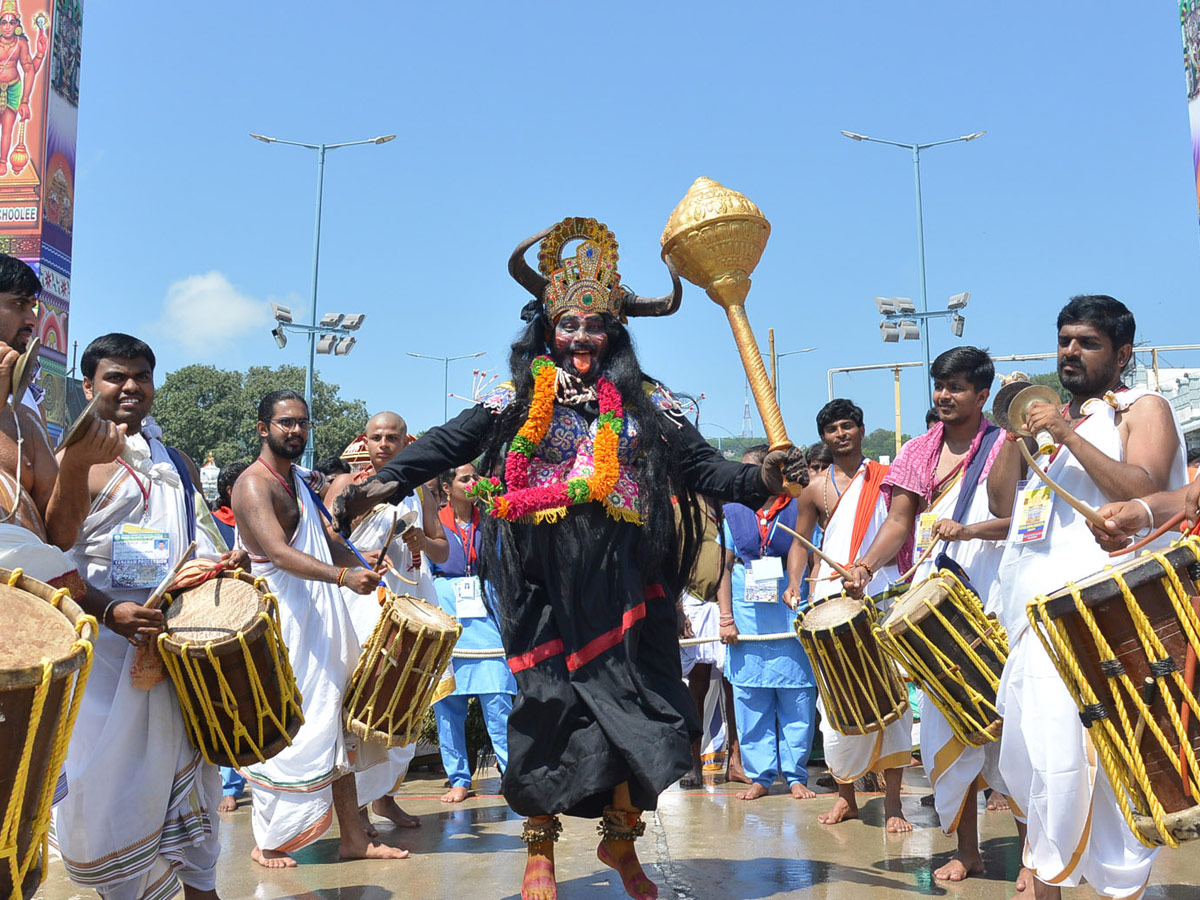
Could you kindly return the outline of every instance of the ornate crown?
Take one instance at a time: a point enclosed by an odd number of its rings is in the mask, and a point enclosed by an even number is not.
[[[541,242],[538,255],[538,268],[548,281],[543,297],[547,316],[553,322],[567,310],[572,309],[593,313],[608,313],[620,319],[625,292],[621,287],[617,264],[619,258],[617,241],[607,226],[593,218],[569,217],[555,225]],[[563,260],[562,255],[567,244],[575,240],[580,240],[573,257]]]

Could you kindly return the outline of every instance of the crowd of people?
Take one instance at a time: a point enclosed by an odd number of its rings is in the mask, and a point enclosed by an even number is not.
[[[219,817],[249,785],[255,863],[281,869],[338,820],[341,858],[402,859],[408,851],[380,839],[372,814],[404,829],[421,825],[396,803],[415,745],[386,749],[346,732],[341,709],[351,673],[380,616],[379,586],[437,605],[463,626],[457,647],[498,653],[454,659],[451,680],[433,706],[449,804],[468,798],[473,774],[464,731],[469,698],[478,698],[509,807],[525,818],[524,900],[556,898],[554,849],[566,816],[598,819],[598,855],[636,900],[658,896],[634,849],[660,794],[675,783],[698,789],[715,746],[741,801],[760,801],[780,778],[796,801],[814,800],[809,761],[818,737],[837,795],[812,820],[828,828],[859,816],[858,788],[872,780],[883,785],[886,833],[912,831],[901,803],[901,776],[917,754],[932,784],[932,807],[959,850],[934,877],[958,882],[982,871],[976,802],[987,788],[990,808],[1010,809],[1024,850],[1017,891],[1044,899],[1085,881],[1103,896],[1133,897],[1146,885],[1155,853],[1134,839],[1071,696],[1025,616],[1031,599],[1103,568],[1113,549],[1182,509],[1195,522],[1198,492],[1188,485],[1185,442],[1171,407],[1156,392],[1123,386],[1132,358],[1134,315],[1113,297],[1075,296],[1057,316],[1058,372],[1069,401],[1031,405],[1026,428],[1053,436],[1048,474],[1106,519],[1101,529],[1059,500],[1044,508],[1041,540],[1009,540],[1032,476],[1014,436],[984,416],[996,375],[987,351],[963,345],[940,354],[932,366],[935,421],[887,466],[863,456],[864,413],[851,399],[833,399],[816,414],[817,443],[805,452],[751,447],[739,461],[727,460],[699,434],[666,387],[644,375],[624,319],[673,312],[681,285],[665,298],[642,298],[618,281],[614,237],[596,220],[569,219],[518,246],[509,269],[532,296],[511,353],[511,378],[452,420],[414,439],[396,412],[375,413],[348,454],[309,471],[297,465],[313,423],[302,395],[272,390],[258,405],[259,456],[223,467],[211,509],[200,500],[195,463],[171,447],[153,419],[155,353],[130,334],[106,334],[87,345],[80,369],[95,415],[56,459],[32,401],[20,397],[0,418],[0,563],[66,587],[102,625],[54,812],[54,842],[73,881],[108,898],[215,897]],[[163,611],[145,604],[155,585],[114,564],[119,544],[165,539],[169,566],[195,541],[198,555],[263,578],[279,601],[280,627],[303,703],[304,723],[288,747],[264,762],[218,772],[189,741],[171,682],[138,685],[134,670],[165,626]],[[1011,650],[996,697],[1005,724],[1000,741],[967,745],[923,693],[884,727],[855,734],[834,728],[810,658],[793,634],[795,618],[834,596],[868,597],[883,614],[905,583],[917,584],[946,565],[964,574],[983,608],[1005,627]],[[22,262],[0,256],[0,394],[36,324],[37,277]],[[400,517],[409,525],[397,540],[378,548]],[[523,256],[540,239],[538,270]],[[137,778],[112,778],[135,760]]]

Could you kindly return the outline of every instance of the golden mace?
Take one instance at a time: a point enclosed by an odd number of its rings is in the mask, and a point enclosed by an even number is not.
[[[792,448],[758,345],[746,316],[745,301],[751,284],[750,275],[760,260],[770,233],[770,225],[754,203],[743,195],[705,177],[699,177],[669,216],[661,239],[662,255],[682,277],[705,290],[712,300],[725,310],[772,451]],[[796,496],[803,485],[786,481],[788,492]]]

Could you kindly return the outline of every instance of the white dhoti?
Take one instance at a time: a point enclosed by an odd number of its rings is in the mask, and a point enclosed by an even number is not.
[[[359,803],[363,805],[386,796],[395,794],[404,778],[416,749],[415,741],[410,744],[389,749],[378,764],[356,770],[356,783]],[[391,529],[394,517],[416,512],[416,528],[422,528],[422,508],[420,498],[415,495],[395,504],[380,504],[353,529],[350,540],[363,554],[380,548]],[[394,569],[418,584],[407,584],[391,570],[384,573],[385,584],[395,593],[413,595],[437,607],[438,600],[428,561],[422,558],[420,568],[414,568],[412,555],[406,544],[398,538],[390,545],[388,557]],[[374,594],[360,595],[342,587],[341,594],[352,621],[359,654],[372,635],[379,620],[382,608]],[[376,749],[364,742],[363,751],[372,752]]]
[[[281,632],[303,702],[304,723],[289,746],[270,760],[242,769],[252,791],[252,823],[255,840],[259,848],[291,852],[317,840],[333,822],[332,782],[353,769],[342,725],[342,697],[359,653],[351,617],[335,584],[305,580],[277,568],[268,560],[252,557],[252,574],[265,578],[279,602]],[[301,518],[291,542],[292,547],[329,564],[331,556],[319,513],[309,492],[293,475],[293,486],[301,501]]]
[[[222,794],[218,769],[205,763],[189,742],[173,686],[167,679],[147,691],[132,686],[131,670],[137,650],[124,638],[102,627],[95,646],[92,668],[74,728],[65,767],[70,792],[54,811],[53,838],[72,880],[113,900],[154,900],[173,896],[181,890],[180,882],[200,890],[215,889],[215,867],[219,851],[217,806]],[[121,467],[94,502],[70,556],[87,581],[110,593],[114,599],[144,603],[151,589],[114,589],[111,576],[113,535],[129,525],[167,533],[172,564],[187,546],[184,491],[161,442],[150,440],[150,458],[139,465],[136,477],[150,489],[145,499],[132,473]],[[197,535],[199,555],[216,556],[216,549],[202,532]]]
[[[711,639],[707,642],[680,648],[681,660],[684,677],[688,675],[696,664],[707,664],[715,667],[719,672],[724,670],[726,655],[725,645],[719,641],[719,608],[717,603],[702,601],[685,590],[681,595],[682,608],[691,625],[694,638]]]

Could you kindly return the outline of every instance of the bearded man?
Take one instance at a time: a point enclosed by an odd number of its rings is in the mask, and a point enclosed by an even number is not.
[[[484,506],[479,574],[495,588],[502,639],[519,691],[509,721],[509,764],[503,774],[502,791],[512,809],[529,817],[522,838],[529,846],[522,900],[555,898],[553,844],[562,828],[556,813],[601,819],[598,858],[619,873],[628,894],[641,900],[658,896],[635,854],[633,840],[644,832],[641,810],[656,808],[658,794],[691,768],[690,742],[699,730],[695,707],[681,678],[674,603],[693,566],[703,528],[698,493],[758,508],[782,487],[783,450],[770,454],[761,467],[727,461],[689,424],[666,388],[644,376],[623,321],[627,316],[672,314],[678,307],[682,289],[676,277],[670,296],[644,299],[619,285],[616,239],[595,219],[569,218],[517,246],[509,272],[535,296],[521,314],[527,326],[510,349],[511,380],[445,425],[433,428],[365,483],[344,493],[336,510],[342,528],[384,496],[404,496],[434,474],[482,456],[481,471],[504,475],[481,478],[473,494]],[[524,263],[524,252],[539,239],[539,273]],[[799,453],[793,475],[806,477]],[[678,525],[671,496],[678,498]]]

